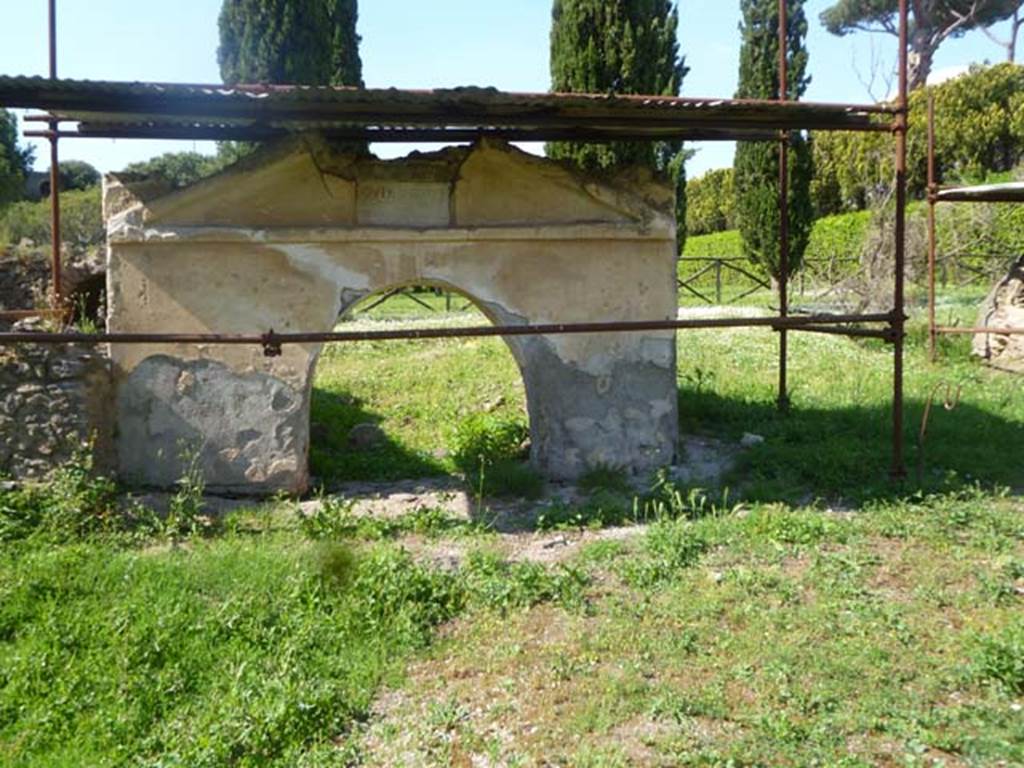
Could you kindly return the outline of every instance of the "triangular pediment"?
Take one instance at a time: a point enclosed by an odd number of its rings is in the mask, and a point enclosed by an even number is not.
[[[563,164],[525,153],[505,143],[485,140],[472,145],[392,160],[336,152],[315,135],[289,139],[267,147],[220,173],[181,190],[169,191],[151,182],[108,176],[104,213],[109,219],[131,208],[147,227],[230,227],[255,229],[317,227],[466,228],[505,226],[540,226],[591,223],[636,224],[646,229],[674,228],[672,190],[643,171],[630,171],[608,178],[587,177]]]

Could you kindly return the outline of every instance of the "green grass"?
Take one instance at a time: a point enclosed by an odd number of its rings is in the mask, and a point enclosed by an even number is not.
[[[679,397],[683,429],[733,440],[754,431],[766,440],[745,452],[721,489],[677,487],[663,473],[638,497],[613,467],[588,474],[580,504],[548,504],[537,523],[544,537],[595,538],[565,562],[507,561],[508,538],[437,506],[389,519],[359,517],[345,499],[328,499],[309,517],[280,500],[215,521],[205,518],[193,478],[186,478],[167,518],[125,503],[115,487],[71,465],[47,487],[0,493],[0,765],[257,766],[539,764],[593,765],[1012,765],[1024,763],[1024,596],[1024,507],[1017,496],[1024,415],[1019,379],[982,368],[967,356],[965,339],[943,339],[941,367],[925,363],[923,327],[916,312],[908,350],[906,431],[910,478],[890,483],[888,446],[891,352],[884,344],[791,333],[792,411],[783,416],[774,409],[776,336],[759,330],[679,333]],[[500,428],[523,419],[520,376],[507,349],[497,340],[354,344],[329,348],[320,361],[313,405],[315,471],[328,480],[393,478],[456,472],[467,451],[500,459],[521,448],[521,432]],[[956,410],[933,409],[919,485],[915,439],[926,397],[946,380],[964,389]],[[343,449],[347,425],[380,422],[388,442],[367,454]],[[969,318],[977,297],[964,290],[944,295],[943,311]],[[648,526],[633,537],[599,538],[598,529],[637,522]],[[431,547],[458,554],[455,565],[432,566]]]
[[[489,407],[494,415],[525,421],[525,398],[518,368],[504,342],[497,338],[464,341],[378,342],[327,346],[320,358],[313,392],[311,468],[314,475],[328,482],[348,480],[387,480],[448,474],[457,470],[454,454],[459,424]],[[378,423],[389,437],[383,446],[359,453],[346,449],[347,434],[357,423]]]
[[[588,579],[575,569],[550,570],[536,564],[510,564],[480,549],[456,572],[420,565],[394,538],[402,534],[477,537],[481,530],[439,511],[420,510],[385,527],[379,520],[357,525],[344,504],[328,503],[312,518],[300,520],[284,505],[238,512],[204,536],[170,537],[158,528],[96,527],[95,520],[111,518],[116,503],[102,494],[55,498],[48,503],[64,512],[61,528],[24,518],[25,492],[0,492],[0,519],[18,518],[0,552],[0,763],[5,766],[124,765],[159,766],[245,766],[348,765],[359,753],[354,735],[357,725],[368,717],[375,692],[383,682],[397,679],[401,661],[431,641],[433,627],[465,612],[507,612],[546,602],[577,606]],[[45,503],[45,491],[33,491],[32,499]]]
[[[430,652],[400,689],[400,705],[368,728],[369,764],[456,764],[482,755],[497,764],[701,766],[706,765],[1016,765],[1024,761],[1024,718],[1021,714],[1021,597],[991,586],[1011,583],[1024,546],[1024,512],[1019,503],[968,493],[931,497],[914,502],[874,504],[849,517],[767,505],[697,520],[656,523],[639,539],[611,547],[603,541],[582,556],[592,582],[584,612],[538,608],[461,624]],[[439,699],[460,716],[441,723],[418,714]]]
[[[746,500],[798,502],[821,498],[851,502],[904,496],[917,490],[953,490],[977,483],[1018,487],[1021,482],[1013,446],[1024,442],[1024,405],[1018,378],[982,367],[969,356],[967,338],[941,338],[941,366],[927,363],[923,306],[912,310],[907,351],[905,438],[909,478],[904,484],[890,484],[891,348],[885,344],[810,334],[790,333],[791,412],[783,415],[775,409],[777,350],[776,333],[753,329],[679,332],[679,403],[682,432],[710,434],[737,441],[746,431],[763,435],[766,442],[742,453],[739,466],[724,482]],[[484,414],[491,423],[526,423],[520,371],[500,338],[334,345],[320,359],[313,396],[312,472],[326,482],[442,475],[459,472],[460,427]],[[966,288],[943,293],[939,303],[942,321],[972,322],[980,291]],[[932,409],[922,457],[917,445],[925,405],[935,388],[947,382],[963,391],[955,410]],[[349,428],[365,420],[380,423],[388,439],[380,448],[365,452],[349,451],[344,444]]]

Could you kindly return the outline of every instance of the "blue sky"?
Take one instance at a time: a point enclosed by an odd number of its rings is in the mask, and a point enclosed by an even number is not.
[[[466,85],[494,86],[505,90],[544,91],[549,87],[548,42],[551,0],[432,0],[361,0],[359,25],[366,85],[420,88]],[[194,82],[220,82],[216,59],[218,0],[58,0],[59,75],[73,78]],[[739,10],[737,0],[684,0],[680,4],[680,44],[690,70],[682,88],[685,96],[732,96],[736,84]],[[822,29],[816,18],[829,2],[807,0],[811,81],[806,100],[863,102],[870,99],[866,85],[874,60],[884,72],[894,64],[896,41],[889,36],[861,34],[836,39]],[[0,39],[0,74],[47,74],[46,0],[6,0]],[[192,149],[213,151],[209,143],[87,139],[61,142],[61,157],[86,160],[106,172],[165,151]],[[947,43],[940,49],[934,68],[941,73],[974,62],[1003,60],[1004,51],[978,31]],[[702,142],[687,169],[692,177],[710,168],[731,165],[732,145]],[[389,157],[409,151],[409,146],[376,147],[377,153]],[[881,99],[887,90],[880,74],[875,83],[874,96]],[[36,166],[45,167],[49,156],[39,147]]]

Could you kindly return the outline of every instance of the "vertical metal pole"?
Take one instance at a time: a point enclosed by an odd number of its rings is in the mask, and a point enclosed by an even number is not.
[[[778,202],[780,221],[779,241],[780,255],[778,286],[779,292],[779,317],[787,317],[788,310],[789,244],[788,171],[788,151],[789,133],[783,130],[780,135],[778,177]],[[778,40],[779,72],[778,99],[781,103],[787,100],[787,89],[788,24],[786,0],[778,0]],[[788,354],[788,337],[786,329],[780,329],[779,335],[778,409],[784,411],[789,409],[787,358]]]
[[[722,303],[722,267],[723,263],[719,258],[715,262],[715,277],[716,299],[716,304],[721,305]]]
[[[895,180],[896,188],[894,282],[894,304],[891,323],[894,350],[892,419],[893,435],[893,451],[891,473],[896,480],[906,476],[904,460],[903,409],[904,330],[906,317],[904,313],[906,170],[908,114],[908,73],[907,69],[908,15],[908,0],[899,0],[899,60],[897,108],[895,119]]]
[[[928,211],[928,312],[929,334],[929,360],[935,363],[937,350],[936,311],[936,257],[937,253],[936,230],[936,191],[935,136],[934,113],[934,95],[930,94],[928,99],[927,152],[927,189]]]
[[[51,214],[51,237],[52,307],[57,310],[63,306],[61,250],[60,181],[58,147],[58,134],[59,122],[50,120],[50,192]],[[49,0],[49,77],[55,81],[57,77],[56,4],[56,0]]]

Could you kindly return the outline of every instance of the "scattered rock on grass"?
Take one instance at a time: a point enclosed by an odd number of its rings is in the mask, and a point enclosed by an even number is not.
[[[745,448],[748,448],[763,444],[765,442],[765,438],[760,435],[752,433],[744,433],[740,441],[740,445]]]
[[[347,441],[348,446],[354,450],[370,450],[381,446],[386,442],[386,437],[383,431],[378,425],[371,423],[362,423],[353,427],[348,434]]]

